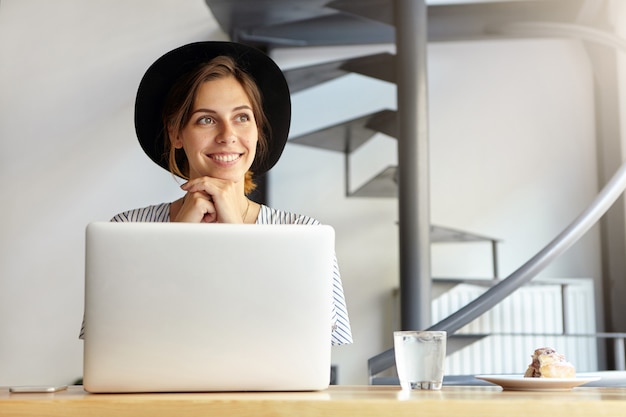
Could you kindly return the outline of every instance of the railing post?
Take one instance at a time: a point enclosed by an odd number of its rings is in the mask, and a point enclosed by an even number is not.
[[[626,358],[625,339],[622,337],[616,337],[614,340],[614,350],[615,366],[615,370],[623,371],[626,370]]]

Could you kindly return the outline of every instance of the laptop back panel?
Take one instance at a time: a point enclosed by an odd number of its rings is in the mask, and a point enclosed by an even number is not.
[[[206,225],[163,223],[93,223],[87,227],[86,246],[84,385],[89,392],[274,391],[317,390],[328,387],[330,368],[330,332],[332,297],[332,268],[334,256],[334,232],[330,226],[260,225]]]

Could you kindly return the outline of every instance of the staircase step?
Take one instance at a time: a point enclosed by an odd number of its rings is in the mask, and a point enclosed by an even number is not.
[[[361,75],[387,82],[395,83],[395,55],[386,52],[376,54],[338,60],[284,70],[283,72],[292,94],[314,87],[352,73]]]
[[[341,68],[347,61],[343,60],[329,62],[285,70],[283,72],[289,87],[289,89],[292,94],[318,85],[346,75],[347,71]]]
[[[342,69],[348,72],[359,74],[372,78],[392,83],[396,83],[395,55],[385,52],[382,53],[349,59],[342,65]]]
[[[349,197],[364,198],[398,198],[398,177],[397,166],[388,166],[358,188],[354,191],[349,193]]]
[[[391,128],[390,125],[393,121],[389,122],[395,112],[391,110],[386,109],[377,112],[353,119],[318,130],[313,132],[290,138],[289,143],[293,143],[333,151],[345,153],[352,153],[365,143],[377,133],[383,133]],[[382,130],[375,130],[378,128]]]
[[[349,192],[348,196],[358,198],[397,198],[398,194],[397,179],[398,181],[397,167],[393,166],[389,166],[354,191]]]

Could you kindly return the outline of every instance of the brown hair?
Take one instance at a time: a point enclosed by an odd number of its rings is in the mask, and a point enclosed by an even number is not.
[[[195,99],[200,86],[205,82],[232,76],[240,83],[250,100],[258,131],[258,138],[256,154],[255,158],[266,158],[268,144],[266,134],[269,129],[269,125],[263,110],[261,93],[255,82],[251,76],[238,67],[234,59],[228,56],[219,56],[201,65],[177,81],[172,88],[165,102],[163,110],[164,142],[164,152],[167,159],[170,172],[175,175],[185,179],[189,179],[189,166],[187,158],[183,149],[177,149],[171,145],[169,131],[179,134],[190,119]],[[253,178],[253,173],[249,170],[245,176],[244,190],[247,195],[256,188]]]

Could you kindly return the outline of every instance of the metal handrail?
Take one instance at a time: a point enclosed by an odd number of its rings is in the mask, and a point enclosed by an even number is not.
[[[551,262],[575,243],[605,214],[626,188],[626,162],[624,162],[591,203],[580,215],[547,245],[534,256],[514,272],[464,307],[432,326],[427,330],[443,330],[452,334],[494,307],[516,290],[531,280]],[[561,36],[570,36],[612,47],[626,53],[626,41],[611,34],[593,29],[577,25],[542,23],[534,23],[517,23],[500,27],[498,31],[518,35],[523,34]],[[373,376],[389,368],[395,364],[394,351],[392,348],[373,357],[368,360],[368,372],[371,384]]]

